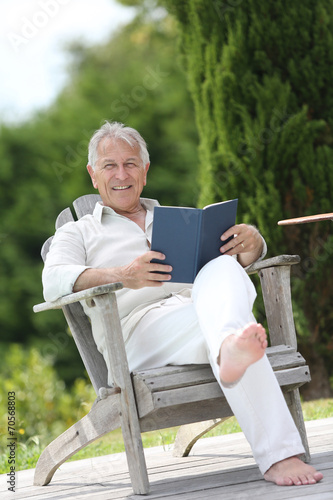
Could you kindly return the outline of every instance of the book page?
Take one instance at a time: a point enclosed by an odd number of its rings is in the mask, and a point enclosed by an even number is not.
[[[210,205],[203,210],[203,217],[201,235],[199,258],[199,267],[198,271],[209,261],[221,255],[222,255],[219,248],[229,240],[221,241],[220,237],[226,230],[235,225],[238,201],[237,199]]]

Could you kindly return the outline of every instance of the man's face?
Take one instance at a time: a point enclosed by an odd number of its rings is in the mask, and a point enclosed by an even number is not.
[[[104,205],[110,207],[119,213],[136,211],[140,205],[140,196],[144,186],[146,185],[146,180],[149,163],[144,166],[141,159],[139,146],[132,147],[126,142],[122,140],[115,140],[108,138],[104,138],[99,144],[97,149],[98,157],[94,171],[90,165],[87,167],[93,183],[94,187],[99,190]]]

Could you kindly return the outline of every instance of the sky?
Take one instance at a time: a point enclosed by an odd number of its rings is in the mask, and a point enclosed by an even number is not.
[[[135,9],[121,5],[114,0],[0,0],[0,122],[13,122],[27,120],[35,111],[49,106],[66,82],[66,67],[67,59],[64,45],[72,40],[80,40],[89,45],[105,41],[114,30],[129,22],[134,17]]]

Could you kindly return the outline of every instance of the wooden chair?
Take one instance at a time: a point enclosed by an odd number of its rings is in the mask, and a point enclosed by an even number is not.
[[[233,414],[208,365],[169,366],[132,373],[129,372],[117,306],[116,291],[123,287],[121,283],[114,283],[71,294],[51,303],[43,303],[34,307],[34,312],[62,308],[76,344],[97,395],[96,399],[89,413],[47,446],[40,456],[35,472],[34,485],[45,485],[50,482],[57,468],[72,455],[90,443],[118,427],[122,429],[132,487],[135,494],[145,494],[150,490],[141,437],[142,432],[177,426],[181,426],[176,438],[175,451],[176,456],[187,455],[197,439],[210,429]],[[299,256],[283,256],[264,260],[249,267],[248,274],[259,272],[263,294],[271,345],[267,350],[268,356],[300,434],[306,451],[305,459],[309,460],[309,452],[298,388],[310,380],[309,369],[301,355],[297,351],[297,344],[292,312],[290,289],[290,266],[300,261]],[[91,307],[98,308],[102,318],[113,375],[114,387],[109,387],[107,381],[107,367],[93,340],[90,324],[79,301],[84,301]],[[93,211],[96,201],[101,198],[97,195],[87,195],[76,200],[73,204],[78,218]],[[57,217],[56,228],[74,219],[68,207]],[[42,258],[46,257],[52,237],[42,247]]]

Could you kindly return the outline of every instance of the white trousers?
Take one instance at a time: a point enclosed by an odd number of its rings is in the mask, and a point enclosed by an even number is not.
[[[222,342],[226,337],[255,319],[251,311],[256,295],[255,289],[249,277],[235,259],[229,256],[221,256],[208,263],[199,273],[193,285],[192,299],[176,295],[167,299],[146,314],[140,321],[126,344],[130,371],[176,364],[210,363],[215,376],[252,449],[254,457],[263,474],[275,463],[286,458],[304,453],[304,449],[298,432],[272,369],[266,356],[249,367],[239,382],[233,388],[226,388],[221,385],[217,359]]]

